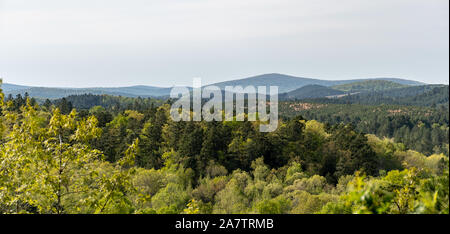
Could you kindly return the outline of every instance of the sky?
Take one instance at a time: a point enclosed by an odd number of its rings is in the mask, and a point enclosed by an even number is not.
[[[193,78],[200,77],[205,84],[269,73],[280,73],[303,77],[333,80],[381,77],[393,77],[409,79],[430,83],[449,83],[449,0],[443,0],[210,0],[82,0],[72,1],[50,0],[0,0],[0,75],[4,82],[25,85],[56,87],[77,87],[147,85],[166,87],[177,85],[192,85]]]

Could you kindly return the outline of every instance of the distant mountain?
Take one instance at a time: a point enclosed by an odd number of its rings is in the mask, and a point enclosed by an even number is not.
[[[308,78],[285,75],[276,73],[267,74],[241,79],[228,81],[211,84],[221,88],[222,90],[226,86],[235,86],[240,85],[245,87],[249,85],[258,86],[279,86],[279,93],[286,93],[297,89],[307,85],[311,85],[332,86],[345,84],[357,82],[361,82],[369,80],[378,80],[389,81],[397,83],[403,85],[423,85],[423,83],[415,81],[395,78],[373,78],[365,79],[343,80],[323,80]]]
[[[103,94],[115,96],[134,97],[157,97],[166,96],[170,94],[171,88],[164,88],[148,86],[132,86],[128,87],[106,88],[57,88],[35,87],[17,88],[11,89],[12,85],[8,84],[4,84],[2,86],[6,85],[9,87],[3,90],[6,95],[10,94],[14,96],[18,94],[25,95],[23,94],[27,93],[32,97],[44,99],[47,98],[52,99],[56,99],[73,95],[91,94],[98,95],[103,95]]]
[[[219,87],[223,89],[227,86],[237,86],[239,85],[244,87],[249,85],[258,86],[278,86],[279,93],[285,93],[299,88],[307,85],[318,84],[316,85],[331,86],[326,84],[329,82],[323,80],[313,79],[307,78],[297,77],[273,73],[275,74],[266,74],[247,78],[216,83],[211,84]]]
[[[344,84],[332,86],[333,89],[340,90],[346,92],[352,93],[359,92],[371,92],[384,91],[386,90],[400,88],[409,87],[409,85],[400,84],[392,81],[384,80],[366,80],[368,81],[363,81],[355,82]]]
[[[307,85],[300,88],[281,95],[280,99],[300,99],[319,98],[331,96],[341,95],[345,94],[345,92],[327,87],[319,85]]]
[[[31,87],[27,86],[17,85],[13,84],[3,83],[1,86],[1,87],[3,91],[4,92],[8,92],[16,90],[21,90],[26,89]]]
[[[171,87],[137,86],[106,88],[101,87],[85,88],[58,88],[36,87],[24,86],[6,83],[2,85],[3,92],[7,95],[12,94],[10,95],[25,94],[26,91],[31,97],[46,99],[44,98],[55,99],[73,95],[89,94],[100,95],[106,94],[115,96],[136,97],[158,97],[162,98],[170,95]],[[368,79],[346,80],[323,80],[291,76],[282,74],[272,73],[247,78],[216,83],[211,85],[215,85],[223,89],[227,86],[237,86],[239,85],[245,87],[250,85],[255,86],[279,86],[279,93],[286,93],[308,85],[318,85],[328,87],[345,84],[370,80],[381,80],[394,82],[403,85],[421,85],[422,83],[415,81],[393,78],[378,78]]]

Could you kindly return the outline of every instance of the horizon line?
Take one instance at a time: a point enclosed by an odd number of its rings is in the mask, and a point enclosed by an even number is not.
[[[337,80],[324,79],[307,77],[291,75],[280,73],[263,73],[265,74],[254,75],[246,77],[220,81],[204,85],[201,87],[206,87],[208,86],[226,82],[244,80],[246,79],[257,78],[260,76],[271,75],[275,75],[288,76],[293,78],[308,79],[326,81],[337,81],[366,80],[389,79],[397,79],[416,82],[422,83],[424,85],[431,85],[435,84],[449,85],[449,83],[429,83],[422,81],[404,78],[394,77],[385,77],[385,76],[365,78],[335,79]],[[160,86],[153,85],[149,84],[134,84],[119,86],[87,86],[83,87],[77,86],[78,87],[56,86],[42,86],[36,85],[20,84],[16,83],[6,82],[4,77],[0,77],[3,84],[7,84],[21,86],[25,86],[28,88],[49,88],[72,89],[78,89],[111,88],[122,88],[143,86],[147,87],[160,88],[186,87],[192,88],[192,86],[184,85]]]

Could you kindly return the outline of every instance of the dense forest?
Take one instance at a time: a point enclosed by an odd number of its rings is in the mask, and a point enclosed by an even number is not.
[[[271,213],[316,213],[320,214],[351,213],[366,214],[449,213],[448,110],[442,107],[406,107],[321,104],[313,104],[337,108],[342,111],[323,108],[304,108],[303,104],[287,102],[279,107],[283,116],[276,131],[269,133],[258,132],[258,122],[173,122],[169,116],[170,101],[148,99],[85,95],[79,98],[71,97],[40,103],[29,97],[4,98],[0,91],[0,213],[154,213],[158,214],[199,213]],[[83,102],[95,103],[94,107]]]
[[[398,88],[380,91],[362,93],[348,94],[341,98],[336,98],[332,99],[328,98],[320,98],[305,100],[310,102],[321,103],[348,104],[355,104],[378,105],[384,104],[395,105],[424,106],[449,106],[449,85],[427,85],[425,86],[414,86],[402,88]]]
[[[359,92],[366,92],[381,91],[399,88],[409,87],[411,87],[407,85],[403,85],[396,82],[384,80],[366,80],[368,81],[363,81],[344,84],[333,86],[332,88],[350,93]]]
[[[434,107],[402,106],[398,105],[375,105],[345,104],[325,104],[309,102],[284,102],[280,104],[280,112],[286,118],[301,115],[308,119],[313,119],[333,125],[341,123],[352,124],[357,131],[374,134],[382,138],[385,137],[392,138],[396,142],[403,143],[408,149],[412,149],[428,155],[435,153],[445,153],[448,157],[449,149],[449,108],[444,106]]]

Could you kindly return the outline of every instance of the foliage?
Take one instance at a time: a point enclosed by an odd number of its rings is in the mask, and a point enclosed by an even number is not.
[[[97,106],[79,113],[66,102],[39,105],[28,97],[18,103],[18,98],[5,101],[0,91],[0,213],[37,213],[41,214],[84,213],[150,213],[154,214],[241,213],[281,214],[292,213],[372,213],[380,214],[433,213],[449,213],[449,184],[448,155],[442,152],[432,152],[425,154],[409,149],[407,145],[396,140],[363,133],[360,126],[338,123],[327,124],[297,116],[279,121],[279,129],[270,133],[258,132],[257,122],[174,122],[168,117],[169,105],[149,106],[131,109],[119,109]],[[393,117],[388,123],[396,127],[411,122],[420,129],[428,126],[436,132],[448,131],[448,117],[438,117],[434,110],[428,109],[422,116],[414,116],[414,111],[404,119]],[[359,112],[367,109],[356,111],[364,121],[372,120],[369,114],[363,115]],[[441,145],[442,138],[431,140],[431,146]]]

